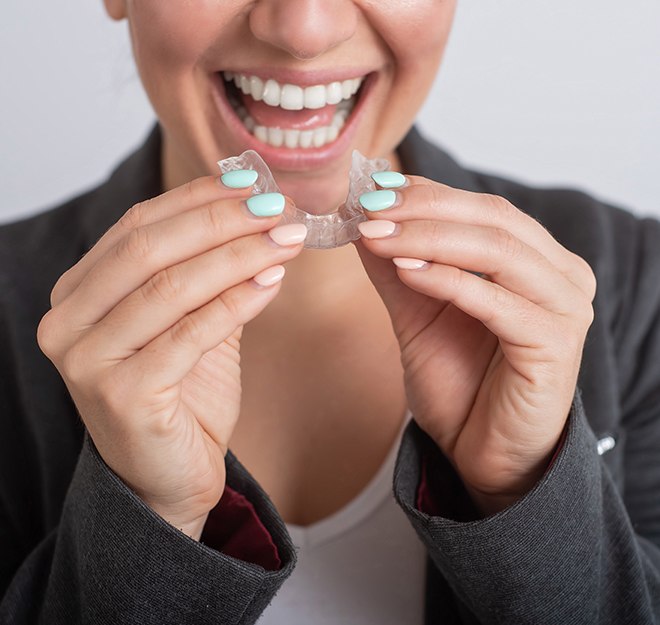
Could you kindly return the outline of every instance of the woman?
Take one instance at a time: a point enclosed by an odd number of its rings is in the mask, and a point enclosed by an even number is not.
[[[449,0],[402,2],[279,0],[218,3],[105,0],[110,16],[128,20],[139,73],[159,118],[159,129],[101,188],[39,217],[2,228],[2,428],[2,623],[225,623],[280,622],[439,623],[651,623],[660,612],[659,315],[660,225],[636,219],[576,192],[535,189],[463,169],[410,128],[442,58],[456,4]],[[322,252],[303,248],[304,227],[277,225],[286,204],[320,214],[331,212],[345,199],[353,149],[389,160],[395,173],[375,178],[380,190],[360,198],[367,217],[356,244]],[[336,517],[363,496],[396,452],[392,508],[375,508],[317,552],[291,540],[291,534]],[[218,179],[214,162],[253,147],[265,158],[285,195],[253,196],[250,174]]]

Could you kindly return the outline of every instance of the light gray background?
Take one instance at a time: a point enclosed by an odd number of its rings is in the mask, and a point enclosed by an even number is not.
[[[458,14],[441,73],[420,118],[421,128],[463,163],[539,185],[565,185],[577,187],[639,213],[660,216],[660,1],[650,0],[459,0]],[[125,23],[117,24],[105,17],[101,0],[9,2],[0,21],[0,73],[3,82],[0,114],[0,222],[23,216],[56,203],[101,181],[122,156],[139,144],[154,120],[132,63]]]

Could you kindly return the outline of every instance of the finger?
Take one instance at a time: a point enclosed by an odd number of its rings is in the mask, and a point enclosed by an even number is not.
[[[370,279],[386,306],[391,316],[399,318],[403,315],[415,316],[419,307],[414,305],[413,299],[418,297],[421,301],[423,296],[409,289],[399,278],[395,267],[389,258],[382,258],[376,255],[366,246],[364,238],[353,242],[356,248],[365,270]]]
[[[71,293],[100,258],[130,232],[137,229],[171,217],[197,207],[227,198],[242,198],[250,195],[251,188],[241,189],[231,189],[224,186],[218,177],[212,175],[196,179],[154,198],[135,204],[110,228],[84,257],[58,280],[51,295],[51,304],[55,306]]]
[[[96,323],[130,293],[141,286],[160,271],[235,239],[272,228],[280,219],[279,215],[268,217],[257,217],[250,212],[241,199],[223,199],[133,230],[120,240],[103,255],[91,269],[78,286],[61,305],[72,326],[82,327]]]
[[[540,348],[547,342],[548,329],[552,326],[552,314],[514,293],[508,291],[499,285],[452,266],[429,263],[414,268],[413,259],[396,259],[401,265],[397,270],[400,279],[411,288],[437,300],[448,301],[472,317],[480,321],[494,334],[504,341],[515,346]]]
[[[543,350],[535,354],[536,359],[544,358],[551,359],[567,349],[574,351],[576,340],[582,340],[593,319],[593,312],[590,306],[581,308],[581,314],[569,320],[547,311],[494,283],[455,267],[423,262],[412,259],[395,259],[400,279],[411,288],[436,299],[450,302],[470,316],[480,321],[494,334],[511,347],[526,347]]]
[[[514,236],[511,232],[497,228],[438,221],[417,220],[401,222],[391,237],[366,240],[365,245],[375,254],[385,258],[404,257],[428,260],[443,265],[449,265],[488,276],[492,281],[540,306],[561,314],[570,315],[575,308],[575,302],[585,299],[584,294],[539,252]],[[359,224],[362,231],[368,233],[372,223]]]
[[[129,357],[159,335],[178,323],[181,319],[220,296],[225,291],[273,266],[290,260],[303,249],[302,243],[285,247],[277,246],[266,233],[262,233],[240,238],[180,264],[168,267],[155,275],[142,286],[123,300],[103,319],[88,329],[78,341],[81,349],[87,353],[102,354],[106,361],[120,361]]]
[[[496,195],[470,192],[454,188],[416,176],[406,176],[408,187],[384,191],[393,194],[394,202],[391,208],[374,211],[364,210],[369,219],[386,219],[396,222],[419,219],[432,219],[443,221],[493,227],[507,230],[531,247],[539,251],[572,282],[592,300],[594,295],[596,286],[593,273],[587,262],[565,248],[537,221],[517,208],[506,199]]]
[[[181,319],[117,367],[114,373],[127,380],[140,380],[140,393],[143,397],[145,390],[151,394],[165,391],[182,380],[204,355],[218,346],[234,333],[236,329],[255,318],[276,296],[281,285],[279,281],[264,288],[250,280],[228,289],[202,307]]]

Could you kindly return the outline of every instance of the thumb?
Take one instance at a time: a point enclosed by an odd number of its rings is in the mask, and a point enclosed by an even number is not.
[[[374,285],[388,310],[396,331],[398,321],[405,315],[404,310],[410,310],[411,304],[415,305],[415,299],[425,299],[422,295],[407,287],[398,277],[396,267],[391,260],[376,256],[367,249],[362,240],[358,239],[354,244],[368,276]]]

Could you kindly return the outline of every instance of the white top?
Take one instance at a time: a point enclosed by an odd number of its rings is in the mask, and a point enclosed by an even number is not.
[[[262,625],[422,625],[424,608],[426,550],[393,495],[393,470],[403,429],[411,417],[408,412],[396,441],[379,470],[363,491],[343,508],[330,516],[309,526],[286,525],[299,555],[296,567],[257,622]]]

